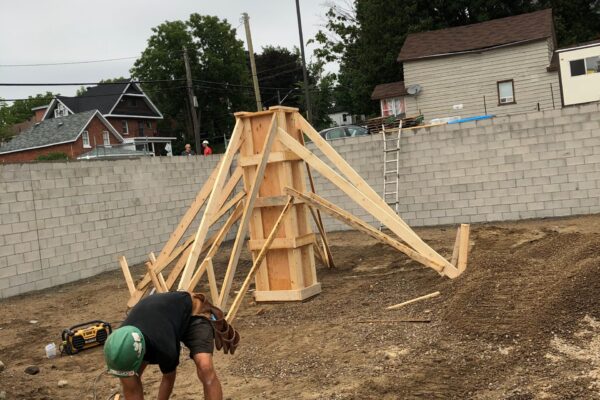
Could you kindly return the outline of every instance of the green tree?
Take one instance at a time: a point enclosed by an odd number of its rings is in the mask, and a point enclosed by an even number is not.
[[[262,53],[255,55],[256,66],[263,106],[266,107],[277,105],[284,98],[286,99],[281,103],[292,107],[300,107],[301,105],[294,94],[298,90],[297,86],[303,79],[301,60],[297,49],[293,52],[286,48],[270,46],[267,46],[262,49]]]
[[[33,108],[49,104],[55,94],[46,91],[46,93],[38,94],[34,96],[30,96],[26,99],[22,100],[17,100],[10,104],[0,99],[0,143],[6,141],[12,137],[13,133],[10,128],[15,124],[26,121],[33,116],[32,108]]]
[[[335,99],[337,103],[354,114],[377,114],[377,104],[369,99],[375,84],[403,80],[402,65],[395,60],[406,38],[409,33],[452,27],[520,14],[552,7],[559,46],[596,39],[600,33],[600,1],[596,0],[458,0],[454,1],[432,0],[348,0],[337,4],[331,3],[326,14],[327,22],[324,30],[319,31],[313,40],[319,45],[314,54],[321,60],[339,62],[338,83]]]
[[[178,21],[166,22],[152,29],[153,33],[148,40],[148,45],[131,70],[132,76],[141,80],[167,80],[184,79],[186,75],[182,49],[187,47],[194,84],[193,89],[197,99],[201,131],[203,137],[219,137],[230,132],[233,127],[232,111],[248,108],[249,94],[246,86],[250,84],[249,74],[246,65],[246,58],[242,42],[236,38],[236,32],[226,20],[221,20],[217,17],[192,14],[188,21]],[[165,128],[170,129],[175,121],[175,134],[185,132],[174,146],[175,152],[183,141],[193,142],[194,135],[191,130],[191,117],[187,99],[185,81],[146,84],[144,87],[148,94],[166,117]]]

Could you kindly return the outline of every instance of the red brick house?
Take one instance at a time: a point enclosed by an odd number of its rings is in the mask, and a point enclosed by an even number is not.
[[[165,145],[176,138],[170,137],[160,137],[156,123],[164,117],[137,83],[130,81],[123,82],[102,84],[92,87],[88,87],[82,95],[70,97],[66,96],[56,96],[45,109],[40,121],[49,120],[92,110],[98,110],[102,115],[124,139],[124,143],[130,144],[132,149],[142,150],[146,148],[158,155],[163,151]],[[36,116],[41,114],[37,109]]]
[[[54,153],[65,153],[69,159],[75,159],[79,156],[98,147],[108,148],[124,144],[124,139],[98,110],[93,110],[44,120],[36,123],[30,128],[15,136],[8,142],[0,146],[0,163],[11,162],[20,162],[35,161],[39,156]]]

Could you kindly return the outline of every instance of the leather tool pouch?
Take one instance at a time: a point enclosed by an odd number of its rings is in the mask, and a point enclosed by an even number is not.
[[[212,304],[204,294],[198,293],[190,293],[192,298],[192,316],[201,316],[210,320],[214,330],[215,346],[218,351],[222,350],[226,354],[234,354],[240,342],[240,336],[239,332],[235,330],[233,326],[226,321],[223,311]],[[211,318],[211,313],[214,318],[216,319]]]

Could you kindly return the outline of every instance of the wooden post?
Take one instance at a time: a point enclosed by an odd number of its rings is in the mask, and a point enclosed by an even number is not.
[[[119,258],[119,262],[123,273],[125,278],[126,283],[131,297],[132,296],[136,293],[136,288],[134,282],[132,278],[131,273],[129,268],[125,257],[124,256],[120,256]]]
[[[467,261],[469,248],[469,244],[470,224],[461,224],[460,229],[460,241],[458,259],[457,266],[459,273],[463,273],[467,266]]]

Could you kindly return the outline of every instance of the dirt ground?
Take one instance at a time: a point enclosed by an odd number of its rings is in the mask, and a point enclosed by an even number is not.
[[[355,231],[330,234],[337,268],[329,271],[320,266],[318,273],[324,292],[303,304],[254,304],[249,295],[236,322],[243,340],[235,356],[216,354],[216,365],[227,399],[600,399],[600,214],[576,218],[473,225],[468,270],[459,278],[451,281]],[[96,318],[116,323],[124,318],[127,291],[119,270],[86,280],[0,302],[0,359],[7,367],[0,375],[0,391],[6,391],[6,399],[94,399],[94,386],[98,399],[106,399],[119,385],[115,379],[103,374],[102,348],[50,360],[44,357],[44,344],[58,341],[62,328]],[[200,399],[202,391],[191,362],[183,351],[173,399]],[[455,235],[455,227],[418,229],[423,238],[443,255],[449,258]],[[439,290],[443,295],[393,311],[385,311],[386,306]],[[148,398],[155,398],[160,375],[157,367],[150,367],[144,377]],[[429,319],[430,323],[382,322],[364,323],[368,321],[408,318]],[[221,277],[228,252],[227,245],[215,263]],[[39,365],[40,373],[31,377],[23,372],[28,365]],[[246,271],[251,263],[246,252],[237,271]],[[69,381],[64,389],[56,386],[60,378]],[[236,285],[240,286],[242,274],[238,273]]]

